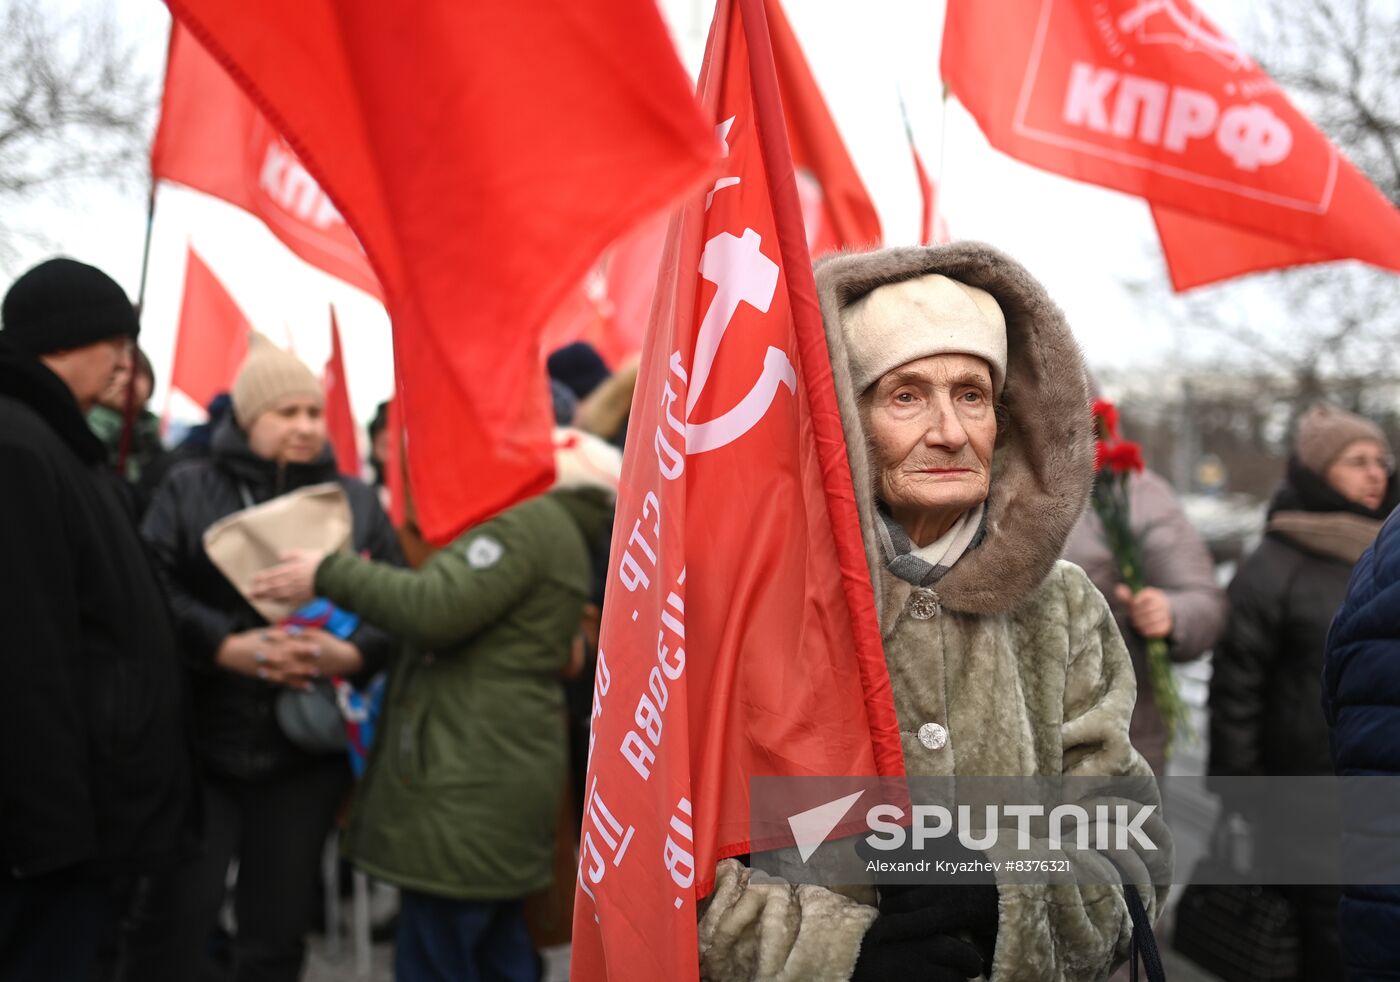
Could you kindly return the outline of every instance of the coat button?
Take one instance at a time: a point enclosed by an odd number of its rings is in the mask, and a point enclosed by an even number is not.
[[[918,739],[925,748],[932,750],[942,749],[947,743],[948,735],[946,728],[939,724],[930,722],[922,725],[918,731]]]

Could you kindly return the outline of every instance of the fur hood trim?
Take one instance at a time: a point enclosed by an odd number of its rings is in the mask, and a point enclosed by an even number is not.
[[[1015,609],[1049,574],[1086,503],[1092,486],[1094,440],[1083,356],[1059,308],[1025,268],[996,249],[980,243],[962,242],[944,246],[891,248],[862,253],[838,253],[817,263],[816,280],[865,542],[879,611],[883,565],[875,525],[876,472],[862,427],[840,320],[842,309],[881,285],[936,273],[988,291],[1005,312],[1008,350],[1007,376],[998,412],[999,424],[987,510],[986,535],[979,546],[965,554],[936,586],[943,608],[971,614],[995,614]]]

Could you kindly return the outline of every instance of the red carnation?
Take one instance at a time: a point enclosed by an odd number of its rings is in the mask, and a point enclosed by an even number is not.
[[[1107,440],[1114,441],[1119,440],[1119,414],[1115,404],[1105,399],[1097,399],[1092,403],[1091,411],[1099,431],[1099,435]]]
[[[1144,468],[1144,462],[1140,445],[1129,440],[1109,445],[1099,444],[1103,448],[1100,456],[1096,447],[1096,456],[1101,462],[1101,469],[1106,469],[1115,474],[1121,474],[1129,472],[1141,472]]]

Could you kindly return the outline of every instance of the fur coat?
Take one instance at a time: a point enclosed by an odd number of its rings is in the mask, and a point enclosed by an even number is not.
[[[1137,691],[1132,665],[1107,603],[1081,569],[1056,559],[1086,503],[1092,479],[1093,439],[1082,356],[1060,311],[1022,266],[985,245],[963,243],[833,256],[817,266],[817,282],[909,776],[1151,776],[1150,768],[1129,742],[1129,724]],[[861,424],[839,319],[841,309],[881,284],[937,272],[991,292],[1007,316],[1008,356],[984,538],[935,585],[943,611],[930,620],[916,620],[905,610],[913,588],[886,571],[875,533],[875,472]],[[717,870],[717,888],[702,915],[699,930],[702,977],[714,980],[836,980],[850,977],[865,932],[878,915],[869,896],[846,896],[817,886],[751,881],[751,871],[728,859]],[[1103,978],[1128,954],[1132,925],[1120,886],[1031,885],[1004,883],[999,886],[999,921],[991,982],[1076,982]],[[1132,875],[1153,917],[1162,900],[1171,860],[1170,845],[1152,856],[1138,855]],[[927,749],[916,734],[929,721],[946,727],[949,739],[940,749]]]

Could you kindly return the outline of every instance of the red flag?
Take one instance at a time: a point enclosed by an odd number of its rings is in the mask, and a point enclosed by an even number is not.
[[[810,253],[815,256],[844,247],[867,247],[880,243],[883,231],[869,195],[858,174],[780,5],[775,2],[768,4],[768,25],[788,137],[802,195]]]
[[[920,188],[922,204],[920,234],[920,244],[944,244],[951,241],[947,226],[942,216],[937,214],[937,190],[934,182],[927,172],[921,156],[918,151],[905,107],[901,98],[900,108],[917,178]]]
[[[704,178],[716,149],[652,0],[545,0],[541,2],[429,0],[414,5],[411,17],[394,4],[343,4],[328,0],[168,0],[173,13],[241,81],[356,230],[384,290],[395,335],[396,364],[410,444],[409,467],[418,519],[427,538],[441,544],[475,522],[549,486],[553,473],[550,405],[538,348],[542,324],[609,242]]]
[[[339,472],[344,475],[358,478],[361,473],[356,424],[352,411],[344,365],[340,334],[334,309],[332,306],[330,323],[331,335],[331,351],[323,373],[323,385],[325,393],[325,417],[328,437],[334,452]]]
[[[202,408],[207,406],[216,395],[229,390],[236,374],[246,356],[252,328],[240,308],[191,247],[188,251],[183,297],[173,360],[170,384],[172,390],[178,390]]]
[[[882,235],[879,219],[781,8],[774,3],[767,12],[788,137],[795,163],[810,253],[817,255],[847,246],[860,247],[880,242]],[[566,300],[551,320],[546,348],[552,349],[574,340],[588,340],[613,368],[640,351],[649,316],[657,269],[667,226],[660,220],[647,223],[612,246],[604,260]]]
[[[610,367],[615,369],[640,352],[649,322],[651,306],[668,225],[666,214],[649,219],[609,247],[603,258],[587,275],[579,286],[569,292],[558,310],[552,315],[544,332],[542,348],[546,353],[574,341],[585,341],[591,344]]]
[[[861,540],[845,447],[785,134],[762,0],[723,0],[718,5],[700,81],[700,97],[727,144],[719,190],[699,196],[674,217],[629,428],[597,671],[572,955],[574,979],[696,979],[696,902],[712,888],[716,860],[749,851],[749,777],[756,775],[902,774],[903,758]]]
[[[1291,102],[1258,65],[1187,0],[1009,0],[994,4],[969,0],[949,0],[942,55],[942,74],[995,147],[1037,167],[1146,198],[1153,204],[1177,290],[1253,270],[1350,257],[1400,271],[1400,214]]]
[[[220,198],[257,216],[295,253],[309,263],[379,298],[379,285],[352,231],[285,141],[218,62],[177,22],[172,28],[160,121],[152,149],[152,177],[168,180]]]

